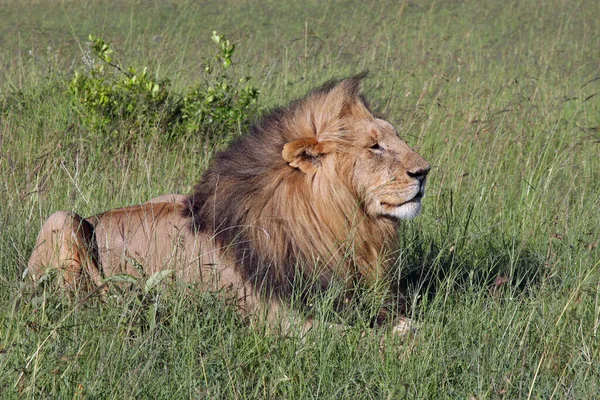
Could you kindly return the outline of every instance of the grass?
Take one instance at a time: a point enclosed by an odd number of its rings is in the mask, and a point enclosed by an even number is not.
[[[354,0],[326,2],[182,1],[170,2],[6,2],[0,17],[0,195],[0,393],[7,398],[458,398],[597,398],[600,391],[600,136],[600,7],[593,1],[384,1],[368,5]],[[236,73],[251,78],[261,91],[261,108],[284,104],[325,80],[370,69],[365,92],[405,139],[433,164],[422,218],[402,225],[398,267],[400,284],[411,301],[410,314],[420,325],[416,336],[404,344],[388,336],[384,350],[378,350],[383,329],[362,338],[360,321],[343,337],[321,328],[302,341],[280,338],[246,326],[226,302],[215,295],[167,288],[144,297],[139,291],[114,295],[107,304],[46,289],[36,291],[20,278],[42,221],[55,210],[75,210],[85,216],[116,206],[134,204],[164,192],[188,193],[208,162],[203,145],[193,136],[167,147],[156,130],[134,146],[97,140],[98,135],[79,126],[66,88],[73,71],[81,66],[82,47],[89,33],[106,38],[131,65],[146,65],[181,88],[202,78],[201,62],[211,50],[210,35],[216,29],[238,43]]]

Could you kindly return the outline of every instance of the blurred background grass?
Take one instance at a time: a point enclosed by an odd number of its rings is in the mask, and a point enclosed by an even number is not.
[[[51,397],[203,397],[500,398],[594,398],[600,391],[600,298],[599,262],[600,196],[600,3],[593,1],[401,1],[361,2],[351,0],[323,2],[190,1],[72,2],[1,2],[0,25],[0,284],[0,388],[6,396]],[[227,305],[211,296],[167,291],[154,293],[150,301],[124,295],[105,307],[91,300],[78,306],[77,300],[61,294],[34,292],[19,280],[43,219],[61,208],[88,215],[116,206],[133,204],[165,192],[188,193],[209,160],[202,142],[192,136],[166,147],[159,128],[132,146],[98,140],[98,134],[78,125],[67,83],[82,65],[89,33],[111,41],[119,59],[132,66],[145,66],[158,77],[170,79],[178,91],[204,78],[202,62],[213,53],[212,30],[223,33],[236,44],[234,74],[248,77],[260,89],[259,106],[264,109],[285,104],[328,79],[370,70],[364,90],[378,111],[396,125],[401,136],[432,163],[423,217],[401,226],[402,243],[397,263],[400,285],[411,300],[411,315],[421,324],[417,337],[404,345],[391,340],[382,352],[377,337],[360,338],[360,325],[343,338],[321,330],[304,342],[265,336],[244,326]]]

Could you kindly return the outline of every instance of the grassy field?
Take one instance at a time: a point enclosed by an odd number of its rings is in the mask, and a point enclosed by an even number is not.
[[[600,4],[593,0],[558,1],[383,1],[368,3],[354,0],[287,2],[173,0],[134,2],[35,1],[1,2],[0,11],[0,398],[431,398],[582,399],[600,398]],[[158,129],[130,146],[98,139],[99,134],[80,125],[68,91],[68,82],[81,66],[88,33],[112,42],[120,59],[132,65],[145,66],[180,89],[202,79],[202,61],[215,49],[209,38],[215,29],[236,42],[235,73],[250,78],[260,90],[259,105],[262,109],[284,104],[330,78],[371,70],[364,90],[377,109],[396,125],[402,137],[433,164],[422,217],[402,225],[398,272],[419,332],[404,344],[389,336],[382,351],[379,337],[389,335],[385,327],[363,338],[360,318],[344,337],[319,328],[304,341],[267,335],[246,325],[217,295],[167,288],[143,297],[139,292],[121,293],[115,288],[107,303],[31,286],[20,278],[43,220],[56,210],[75,210],[84,216],[170,192],[188,193],[208,163],[203,144],[195,135],[166,146]]]

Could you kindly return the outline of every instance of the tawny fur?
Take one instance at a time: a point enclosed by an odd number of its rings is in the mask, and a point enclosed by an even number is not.
[[[328,83],[285,108],[274,110],[255,125],[249,134],[236,141],[226,150],[216,155],[191,196],[183,200],[180,195],[166,195],[142,205],[109,211],[84,220],[75,214],[60,212],[52,216],[43,227],[29,262],[29,273],[37,280],[48,267],[68,273],[67,285],[73,286],[84,270],[95,286],[101,284],[103,278],[119,273],[138,275],[140,266],[149,275],[162,269],[173,269],[179,279],[206,285],[207,290],[226,289],[237,297],[242,308],[251,314],[267,308],[276,313],[298,279],[316,280],[315,288],[326,290],[334,280],[350,287],[359,284],[372,284],[385,273],[389,263],[389,250],[393,249],[398,219],[416,215],[419,211],[429,164],[400,140],[389,123],[375,117],[359,94],[359,87],[363,76],[359,75],[336,83]]]

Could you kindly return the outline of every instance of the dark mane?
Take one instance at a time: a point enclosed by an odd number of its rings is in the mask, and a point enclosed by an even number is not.
[[[306,184],[302,172],[289,166],[282,156],[284,145],[297,139],[317,137],[324,125],[335,127],[339,125],[340,115],[336,115],[346,106],[359,102],[364,109],[367,103],[359,96],[360,84],[366,72],[341,81],[329,81],[287,107],[273,109],[252,126],[249,133],[233,142],[229,148],[217,154],[187,200],[185,216],[191,219],[191,230],[213,234],[219,244],[232,250],[242,274],[258,287],[279,293],[288,292],[295,278],[295,272],[298,268],[312,273],[318,261],[326,265],[318,273],[321,286],[327,286],[333,277],[336,263],[347,262],[345,258],[333,254],[333,248],[340,243],[320,243],[330,241],[343,241],[334,223],[327,224],[322,220],[338,218],[337,225],[343,225],[349,207],[356,208],[356,195],[348,193],[347,198],[352,197],[352,204],[348,205],[349,200],[317,198]],[[319,215],[311,205],[317,202],[331,202],[331,216]],[[338,98],[333,108],[329,96],[335,89]],[[387,225],[381,228],[381,237],[391,234]],[[321,254],[327,246],[329,254]]]

